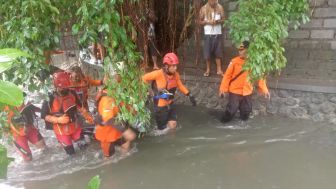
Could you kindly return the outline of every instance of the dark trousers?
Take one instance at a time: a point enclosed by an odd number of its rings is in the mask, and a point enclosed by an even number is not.
[[[238,110],[239,108],[240,113],[240,117],[242,120],[246,120],[248,119],[250,114],[252,111],[252,95],[244,96],[232,93],[229,93],[229,101],[226,108],[225,112],[222,118],[222,122],[229,122],[234,116]]]
[[[203,53],[205,60],[209,60],[214,57],[215,58],[222,58],[223,54],[222,56],[222,34],[218,34],[220,35],[205,35],[204,38],[204,42]]]
[[[167,126],[168,121],[176,121],[177,119],[177,115],[175,107],[175,105],[171,104],[171,105],[163,107],[158,107],[156,106],[154,107],[155,117],[157,124],[158,129],[161,130],[165,129]]]

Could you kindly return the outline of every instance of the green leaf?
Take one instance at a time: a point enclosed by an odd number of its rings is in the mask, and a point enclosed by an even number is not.
[[[28,54],[22,51],[17,49],[7,48],[5,49],[0,49],[0,73],[1,73],[12,67],[12,62],[17,58],[22,56],[26,57],[30,56]]]
[[[72,26],[72,30],[73,34],[78,34],[79,30],[79,27],[81,27],[77,24],[76,24]]]
[[[7,157],[7,150],[5,146],[1,145],[0,146],[0,179],[6,179],[8,166],[10,162],[14,160],[15,159],[11,158]]]
[[[9,62],[0,62],[0,73],[1,73],[12,67],[12,61],[7,61]],[[1,60],[1,56],[0,58]]]
[[[29,57],[29,56],[26,52],[16,49],[10,48],[6,48],[4,49],[0,49],[0,63],[5,62],[12,61],[18,57],[22,57],[21,56],[25,57]]]
[[[14,106],[18,106],[22,104],[23,102],[23,94],[21,89],[14,84],[10,82],[0,80],[0,103],[8,104],[9,105]]]
[[[99,189],[100,187],[101,180],[99,176],[100,175],[97,175],[91,179],[88,184],[87,189]]]

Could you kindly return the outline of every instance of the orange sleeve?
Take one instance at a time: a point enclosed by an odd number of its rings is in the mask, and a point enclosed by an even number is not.
[[[220,92],[229,92],[229,84],[232,78],[232,77],[234,70],[234,66],[232,62],[231,61],[225,73],[220,86]]]
[[[10,119],[16,114],[10,109],[11,108],[7,105],[5,106],[4,107],[3,111],[6,112],[7,112],[9,120]]]
[[[265,94],[269,93],[269,91],[266,84],[266,80],[264,79],[260,79],[258,82],[258,87],[259,87],[258,91],[261,93]]]
[[[48,52],[50,52],[50,54],[63,54],[65,52],[61,50],[52,50]]]
[[[177,82],[177,86],[180,91],[185,95],[186,95],[190,92],[189,91],[183,84],[180,78],[180,76],[177,72],[176,78]]]
[[[90,86],[101,86],[103,82],[101,81],[103,80],[94,80],[87,76],[86,79],[89,83]]]
[[[44,49],[43,54],[45,58],[45,63],[49,65],[51,61],[51,55],[56,54],[63,54],[64,52],[65,51],[57,50],[45,50]]]
[[[142,78],[143,82],[148,83],[151,81],[155,80],[157,76],[157,71],[153,71],[153,72],[148,73],[142,76]]]
[[[9,112],[10,109],[9,106],[5,105],[3,109],[3,111],[8,112]]]

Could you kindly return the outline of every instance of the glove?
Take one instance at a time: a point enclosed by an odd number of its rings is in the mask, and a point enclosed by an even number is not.
[[[86,122],[91,125],[95,124],[94,123],[94,118],[90,115],[86,117],[85,118]]]
[[[69,116],[65,115],[62,116],[57,118],[57,123],[62,124],[66,124],[70,122],[70,120]]]
[[[55,116],[47,115],[45,118],[46,121],[51,123],[58,124],[66,124],[70,122],[70,120],[69,116],[68,116],[64,114],[60,116],[61,117]]]
[[[94,124],[94,119],[90,113],[84,108],[82,108],[79,110],[82,115],[86,121],[86,122],[90,124]]]
[[[137,137],[138,138],[140,139],[145,137],[146,133],[144,132],[138,132]]]
[[[191,102],[193,106],[196,106],[197,104],[195,98],[195,97],[190,94],[188,94],[190,102]]]

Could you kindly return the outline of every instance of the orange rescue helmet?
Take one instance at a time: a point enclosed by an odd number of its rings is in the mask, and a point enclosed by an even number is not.
[[[70,77],[69,73],[65,72],[57,72],[53,74],[53,83],[56,88],[69,88],[71,84],[70,81]]]
[[[179,63],[179,61],[177,55],[174,53],[167,53],[163,58],[163,64],[172,65],[178,65]]]

